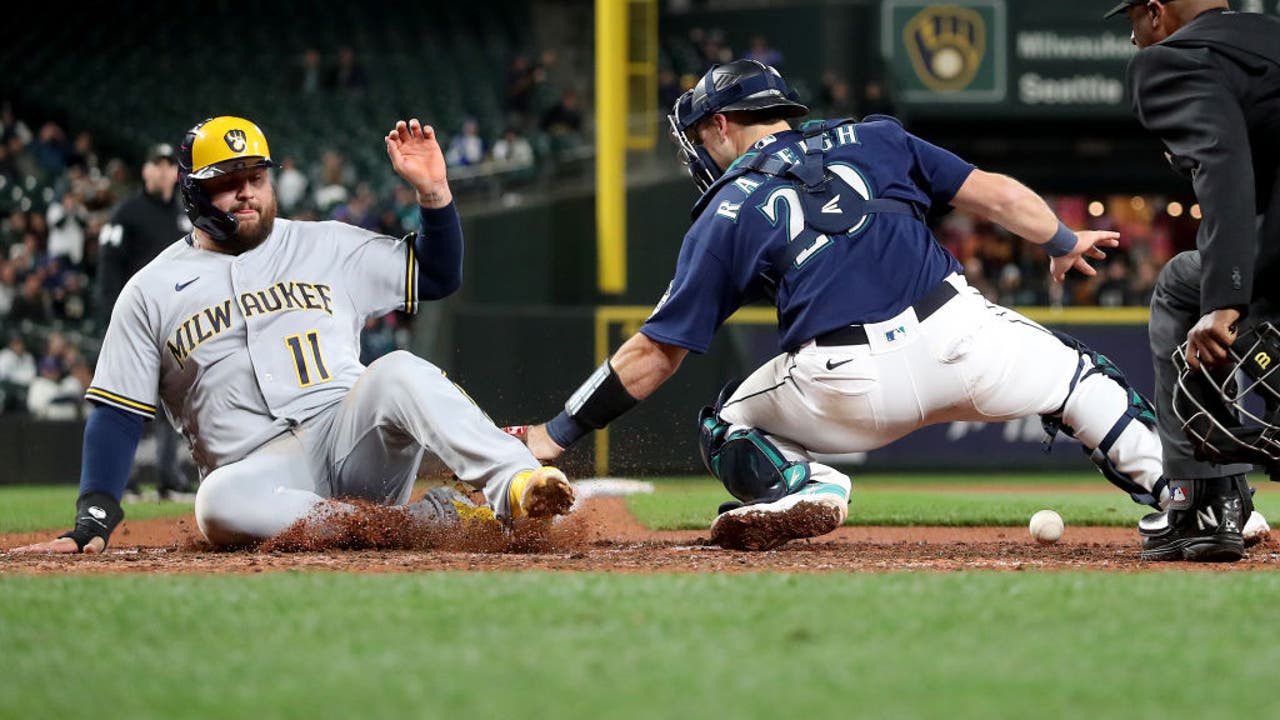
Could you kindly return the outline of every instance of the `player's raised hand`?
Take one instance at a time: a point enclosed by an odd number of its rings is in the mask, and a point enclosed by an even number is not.
[[[1051,275],[1054,280],[1062,283],[1068,271],[1074,268],[1087,276],[1096,276],[1096,270],[1089,264],[1088,259],[1100,260],[1107,258],[1103,248],[1119,246],[1119,234],[1111,231],[1081,231],[1076,233],[1077,244],[1070,254],[1051,258]]]
[[[447,172],[445,160],[434,130],[431,126],[424,126],[415,118],[408,121],[398,121],[394,129],[385,138],[387,152],[394,170],[417,190],[419,203],[425,207],[436,208],[443,207],[453,200],[447,181]]]

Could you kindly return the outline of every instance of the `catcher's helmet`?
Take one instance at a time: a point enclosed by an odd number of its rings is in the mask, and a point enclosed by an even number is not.
[[[1280,371],[1280,329],[1270,322],[1262,322],[1241,333],[1229,349],[1231,364],[1225,368],[1192,370],[1186,362],[1187,343],[1174,351],[1173,362],[1179,373],[1172,400],[1173,412],[1195,446],[1198,459],[1219,463],[1244,462],[1266,466],[1273,473],[1280,464]]]
[[[680,149],[680,158],[700,191],[704,192],[724,172],[700,145],[693,128],[700,121],[717,113],[744,111],[776,110],[780,117],[794,117],[808,114],[809,108],[798,102],[798,94],[788,86],[776,69],[754,60],[741,59],[722,65],[715,65],[705,73],[695,86],[678,98],[668,118],[673,139]]]
[[[224,240],[234,235],[239,223],[233,216],[215,208],[200,182],[210,178],[247,169],[271,167],[273,163],[265,136],[256,124],[243,118],[231,116],[219,116],[202,121],[187,132],[179,149],[178,160],[180,185],[187,214],[194,226],[207,233],[216,240]]]

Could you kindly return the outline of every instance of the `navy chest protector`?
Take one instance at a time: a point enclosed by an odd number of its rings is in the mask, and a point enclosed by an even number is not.
[[[801,126],[803,155],[799,162],[792,163],[761,151],[753,151],[746,154],[710,186],[693,206],[692,219],[696,220],[723,186],[750,172],[756,172],[788,180],[795,186],[807,226],[819,233],[830,236],[848,233],[868,215],[880,213],[905,215],[924,221],[924,213],[915,203],[888,198],[866,198],[826,167],[823,145],[827,131],[856,121],[848,118],[834,120],[810,121]],[[780,279],[793,266],[797,257],[808,248],[806,243],[790,242],[771,259]]]

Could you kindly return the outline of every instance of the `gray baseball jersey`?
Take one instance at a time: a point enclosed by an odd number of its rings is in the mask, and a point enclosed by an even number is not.
[[[277,219],[269,237],[259,247],[235,256],[194,248],[187,237],[171,246],[129,280],[115,307],[87,399],[153,419],[161,400],[175,426],[186,436],[202,474],[241,458],[270,439],[342,399],[365,369],[359,360],[359,336],[365,320],[398,309],[416,311],[417,266],[412,242],[384,236],[339,222],[308,222]]]

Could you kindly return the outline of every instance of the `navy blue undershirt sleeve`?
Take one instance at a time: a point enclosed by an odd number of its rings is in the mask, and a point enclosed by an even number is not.
[[[437,300],[448,296],[461,287],[463,270],[463,233],[455,202],[437,210],[420,206],[420,229],[416,236],[414,249],[418,263],[418,298],[426,300]]]
[[[95,405],[89,416],[85,429],[80,482],[80,496],[93,492],[105,493],[118,501],[122,498],[132,466],[136,449],[142,434],[144,419],[139,415],[104,405]]]

